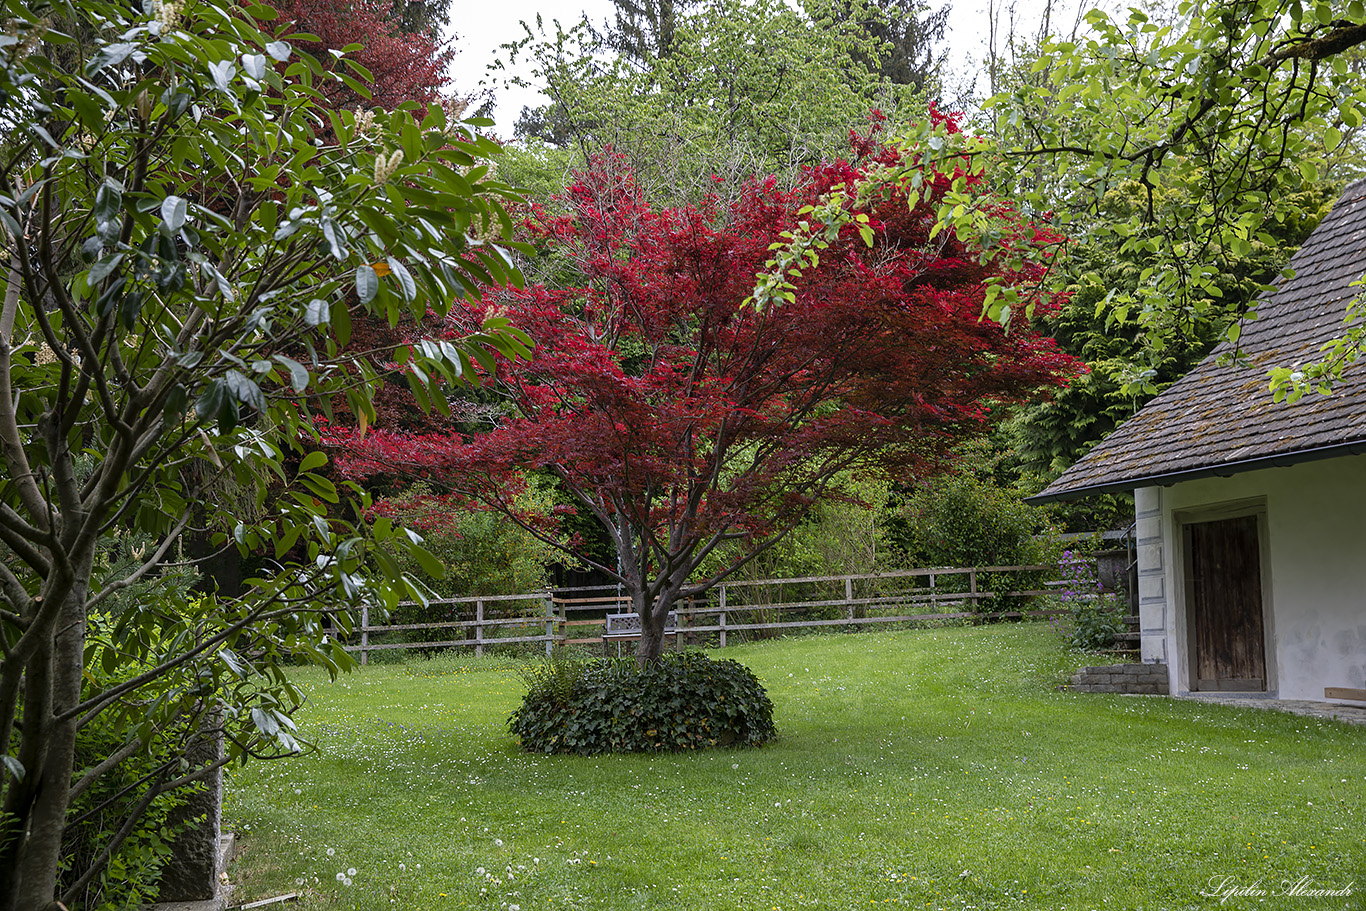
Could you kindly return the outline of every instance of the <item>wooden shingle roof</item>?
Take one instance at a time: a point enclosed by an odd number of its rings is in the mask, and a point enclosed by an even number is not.
[[[1320,346],[1341,334],[1347,305],[1361,289],[1350,285],[1366,271],[1366,182],[1352,184],[1290,262],[1296,274],[1260,300],[1257,319],[1246,323],[1239,346],[1248,365],[1218,364],[1231,347],[1224,342],[1208,358],[1109,435],[1030,502],[1047,502],[1258,469],[1366,451],[1366,361],[1350,367],[1329,397],[1310,392],[1295,403],[1274,403],[1268,387],[1268,369],[1318,361]]]

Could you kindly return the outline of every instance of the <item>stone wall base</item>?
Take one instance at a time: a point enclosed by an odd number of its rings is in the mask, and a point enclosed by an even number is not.
[[[143,911],[225,911],[231,898],[232,886],[225,881],[224,875],[236,852],[236,839],[234,833],[223,833],[218,837],[215,865],[216,870],[215,883],[215,893],[212,897],[203,899],[160,902],[145,906]]]
[[[1168,667],[1164,664],[1117,664],[1081,668],[1073,677],[1071,683],[1064,688],[1078,692],[1169,695]]]

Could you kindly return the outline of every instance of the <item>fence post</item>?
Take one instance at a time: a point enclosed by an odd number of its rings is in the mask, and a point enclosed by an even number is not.
[[[850,624],[856,631],[858,626],[854,626],[852,622],[855,618],[855,608],[853,602],[853,582],[852,577],[846,577],[844,581],[845,597],[847,604],[847,613]]]
[[[484,601],[481,599],[476,599],[475,651],[476,657],[482,657],[483,654],[484,624]]]
[[[368,638],[369,616],[368,603],[362,601],[361,610],[361,621],[360,664],[363,666],[368,664]]]
[[[545,611],[546,621],[545,626],[546,648],[546,654],[547,658],[552,657],[555,640],[554,632],[555,624],[555,617],[553,596],[553,592],[547,591],[545,594]]]
[[[719,606],[720,610],[719,617],[719,648],[726,648],[726,587],[724,584],[719,587]]]
[[[937,598],[936,579],[934,573],[928,574],[930,596],[931,612],[935,614],[937,606]]]

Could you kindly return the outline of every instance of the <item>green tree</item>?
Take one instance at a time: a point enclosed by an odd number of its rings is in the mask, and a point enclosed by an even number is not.
[[[320,106],[324,79],[359,84],[360,71],[328,70],[295,46],[315,37],[257,28],[275,16],[266,6],[152,4],[144,9],[102,0],[47,3],[4,0],[0,38],[0,117],[8,137],[0,151],[0,254],[4,263],[0,332],[0,866],[0,910],[57,907],[83,893],[159,798],[205,779],[225,762],[297,751],[290,715],[301,699],[286,670],[302,659],[336,671],[352,664],[334,637],[352,628],[349,608],[364,600],[380,610],[417,591],[390,552],[411,553],[428,571],[441,571],[433,557],[388,522],[369,527],[339,519],[329,505],[366,496],[319,475],[325,456],[298,450],[334,397],[343,395],[362,422],[371,417],[372,369],[343,355],[353,311],[419,318],[445,312],[479,283],[520,281],[504,246],[479,239],[510,235],[507,188],[488,177],[488,158],[498,150],[469,123],[450,123],[441,109],[335,113]],[[238,551],[270,558],[270,569],[245,583],[241,597],[188,597],[173,587],[107,614],[120,592],[158,577],[198,514]],[[494,350],[512,358],[527,356],[529,339],[495,318],[468,337],[396,350],[412,386],[436,402]],[[61,869],[73,802],[118,776],[153,744],[158,758],[125,793],[127,813],[80,869]],[[232,477],[259,493],[249,515],[207,496],[211,483]],[[148,538],[132,562],[101,559],[129,529]],[[77,765],[77,737],[97,727],[104,752]],[[224,736],[226,755],[196,761],[200,745]],[[262,470],[278,484],[268,502],[254,478]]]
[[[1229,324],[1248,311],[1265,284],[1273,280],[1334,201],[1333,189],[1320,183],[1293,198],[1293,213],[1265,228],[1271,242],[1255,237],[1245,255],[1229,258],[1203,297],[1193,301],[1193,309],[1203,316],[1172,336],[1156,358],[1146,354],[1139,324],[1123,307],[1110,306],[1111,301],[1138,290],[1147,260],[1121,250],[1113,238],[1097,237],[1080,242],[1068,255],[1067,295],[1057,313],[1045,316],[1043,324],[1063,349],[1087,362],[1090,371],[1043,401],[1025,407],[1013,422],[1007,445],[1017,455],[1022,469],[1046,484],[1151,398],[1184,375],[1209,353]],[[1130,216],[1134,196],[1119,188],[1103,211],[1108,220],[1122,220]]]
[[[544,113],[523,113],[523,127],[547,141],[572,144],[581,167],[594,151],[609,146],[626,156],[639,178],[661,202],[693,199],[719,188],[738,186],[751,173],[775,173],[793,184],[802,167],[846,152],[849,130],[863,127],[874,106],[912,105],[923,115],[924,105],[884,91],[877,72],[881,43],[868,33],[847,2],[840,9],[818,4],[799,10],[779,0],[720,0],[686,11],[679,7],[667,55],[653,50],[647,60],[633,53],[611,54],[612,32],[604,40],[585,21],[567,29],[554,22],[552,34],[541,21],[512,52],[514,60],[526,54],[533,60],[534,84],[552,99]]]
[[[1041,46],[1031,74],[992,99],[990,106],[1002,128],[995,147],[958,145],[952,152],[972,152],[980,167],[997,155],[1018,194],[1076,226],[1075,235],[1111,244],[1124,260],[1143,263],[1136,280],[1104,303],[1120,323],[1135,325],[1156,371],[1169,345],[1191,338],[1198,324],[1222,321],[1231,314],[1220,303],[1226,278],[1256,256],[1256,245],[1274,246],[1295,231],[1282,226],[1300,218],[1305,196],[1323,178],[1344,179],[1354,174],[1351,150],[1360,128],[1366,88],[1359,76],[1359,48],[1366,40],[1366,15],[1359,1],[1336,5],[1325,0],[1229,0],[1201,5],[1187,0],[1164,22],[1137,8],[1117,17],[1096,9],[1086,15],[1086,28],[1074,38],[1049,37]],[[1256,301],[1251,293],[1244,312],[1234,312],[1223,333],[1235,342]],[[1107,200],[1120,189],[1134,196],[1127,212],[1107,211]],[[1139,375],[1125,386],[1153,392],[1152,375]],[[961,225],[969,217],[952,209],[960,200],[947,200],[946,218]],[[1352,341],[1327,373],[1354,357]],[[999,318],[1011,302],[1001,297],[990,311]],[[1291,383],[1290,366],[1276,372],[1276,383]],[[1254,292],[1268,288],[1268,277],[1253,280]]]
[[[614,6],[613,20],[604,30],[603,37],[607,46],[637,67],[648,67],[659,61],[672,55],[675,49],[677,28],[680,14],[685,14],[699,4],[700,0],[613,0]]]
[[[832,5],[833,14],[838,18],[844,9],[849,17],[856,19],[864,30],[878,45],[873,69],[879,78],[892,85],[909,86],[919,93],[937,94],[947,54],[941,48],[945,35],[950,7],[946,5],[935,10],[924,0],[875,0],[869,3],[852,2]]]

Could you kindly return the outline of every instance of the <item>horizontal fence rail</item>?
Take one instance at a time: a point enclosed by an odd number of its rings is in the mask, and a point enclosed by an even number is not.
[[[961,568],[923,568],[871,574],[816,576],[727,582],[676,604],[677,627],[668,634],[678,648],[686,644],[726,646],[732,637],[763,638],[799,629],[848,628],[854,630],[896,624],[928,624],[968,620],[979,622],[1054,616],[1058,611],[1029,609],[1036,598],[1056,594],[1057,566],[1026,565]],[[472,648],[477,656],[492,646],[543,644],[547,655],[559,645],[607,645],[639,637],[616,633],[606,637],[606,614],[631,612],[630,599],[620,594],[616,586],[589,586],[498,596],[471,596],[400,605],[391,619],[422,617],[415,622],[371,623],[370,608],[362,607],[360,627],[346,650],[359,653],[361,664],[367,664],[371,652],[419,649]]]

